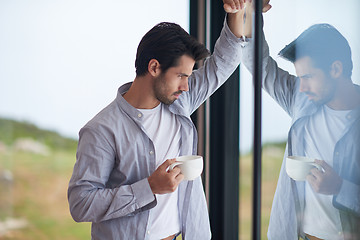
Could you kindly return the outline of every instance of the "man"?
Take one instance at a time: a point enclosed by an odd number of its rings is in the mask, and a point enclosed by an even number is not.
[[[176,156],[196,154],[197,138],[196,130],[189,116],[223,84],[240,63],[240,38],[232,33],[233,29],[239,27],[236,18],[237,13],[229,13],[220,36],[215,46],[213,55],[206,60],[203,67],[195,71],[193,69],[195,62],[208,56],[208,50],[195,40],[178,25],[171,23],[160,23],[145,34],[138,47],[135,64],[136,68],[136,77],[134,81],[120,87],[116,99],[92,119],[80,130],[77,159],[69,185],[68,196],[71,214],[76,221],[92,221],[92,239],[174,239],[180,232],[183,239],[211,239],[207,207],[201,179],[197,178],[193,181],[183,181],[183,176],[178,168],[168,171],[168,166],[174,162]],[[243,2],[224,0],[225,6],[235,12],[243,7]]]
[[[268,239],[282,239],[290,240],[302,238],[307,239],[360,239],[360,117],[360,88],[352,82],[351,76],[352,70],[351,50],[347,40],[332,26],[328,24],[316,24],[307,29],[296,39],[280,51],[279,55],[293,63],[295,67],[297,76],[293,76],[278,67],[275,61],[269,55],[269,48],[264,39],[263,56],[263,87],[292,118],[292,125],[290,129],[284,159],[290,155],[305,156],[319,159],[315,161],[324,169],[312,169],[305,182],[295,181],[288,177],[285,171],[285,161],[283,161],[273,202],[268,233]],[[244,26],[240,26],[238,32],[243,33],[245,39],[242,50],[242,61],[252,73],[253,54],[253,41],[251,34],[251,17],[246,17]],[[247,16],[251,15],[251,4],[246,8]]]

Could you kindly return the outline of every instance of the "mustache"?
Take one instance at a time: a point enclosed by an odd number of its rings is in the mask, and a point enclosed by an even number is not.
[[[311,96],[316,96],[316,94],[311,92],[304,92],[306,95]]]
[[[173,95],[181,94],[183,91],[179,90],[179,91],[173,93]]]

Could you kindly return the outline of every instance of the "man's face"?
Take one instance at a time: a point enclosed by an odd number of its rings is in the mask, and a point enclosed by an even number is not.
[[[178,61],[178,65],[174,67],[170,67],[167,71],[159,75],[155,80],[154,85],[154,89],[155,97],[161,102],[168,105],[172,104],[175,100],[179,98],[179,97],[183,91],[189,91],[188,81],[188,77],[191,75],[195,62],[192,58],[184,54]]]
[[[336,81],[328,74],[327,74],[322,70],[318,68],[313,67],[313,64],[311,58],[307,56],[300,58],[294,62],[295,67],[297,76],[300,78],[300,91],[306,94],[310,100],[320,104],[325,104],[332,100],[334,96],[336,88]]]

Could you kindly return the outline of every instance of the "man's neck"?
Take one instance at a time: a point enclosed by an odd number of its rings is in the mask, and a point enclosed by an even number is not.
[[[351,110],[360,107],[360,92],[359,87],[352,82],[351,79],[347,79],[337,86],[336,92],[334,98],[329,102],[326,105],[331,108],[335,110]]]
[[[152,86],[152,79],[147,78],[149,77],[143,76],[145,77],[139,77],[135,78],[135,79],[128,91],[123,95],[124,98],[129,104],[138,109],[150,109],[154,108],[160,104],[159,100],[154,97],[154,94]]]

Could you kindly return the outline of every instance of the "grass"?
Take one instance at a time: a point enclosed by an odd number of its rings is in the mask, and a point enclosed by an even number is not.
[[[0,141],[8,145],[13,145],[14,141],[20,138],[30,138],[35,139],[40,142],[44,144],[50,148],[54,150],[62,149],[63,150],[75,150],[77,142],[74,139],[66,138],[62,136],[56,132],[48,130],[44,130],[39,128],[33,124],[25,121],[21,122],[9,119],[0,118]]]
[[[262,158],[262,175],[261,206],[261,239],[267,239],[267,228],[269,223],[271,206],[276,187],[278,177],[284,152],[284,144],[275,144],[273,145],[266,145],[263,147]],[[240,156],[240,211],[239,215],[240,227],[239,239],[244,240],[249,240],[253,237],[251,235],[252,227],[252,176],[253,166],[252,161],[253,161],[251,153]]]
[[[0,119],[0,172],[6,168],[12,172],[14,181],[12,190],[7,189],[0,185],[0,221],[4,219],[4,213],[18,219],[25,219],[28,223],[27,227],[10,231],[4,236],[0,236],[0,240],[49,240],[75,240],[90,239],[90,223],[76,223],[70,216],[67,198],[67,186],[72,173],[72,169],[75,162],[76,140],[64,138],[58,134],[53,132],[39,129],[35,126],[28,123]],[[263,149],[262,182],[262,217],[261,222],[262,226],[261,233],[262,239],[266,239],[266,233],[269,220],[271,206],[284,151],[284,143],[278,144],[264,144]],[[240,157],[240,230],[239,239],[244,240],[251,239],[252,191],[252,154],[247,154]],[[49,147],[50,151],[47,155],[20,151],[13,147],[17,139],[25,137],[33,139]],[[11,207],[2,206],[2,199],[6,204],[6,200],[10,201]]]
[[[1,240],[20,239],[30,239],[45,240],[50,239],[54,240],[61,239],[73,240],[84,239],[90,239],[90,223],[75,223],[69,213],[66,193],[74,162],[75,152],[61,150],[59,151],[52,151],[50,155],[46,156],[24,152],[0,153],[0,166],[7,166],[12,165],[12,170],[14,178],[12,196],[12,218],[23,218],[27,220],[28,226],[21,229],[8,232],[5,236],[0,237]]]

